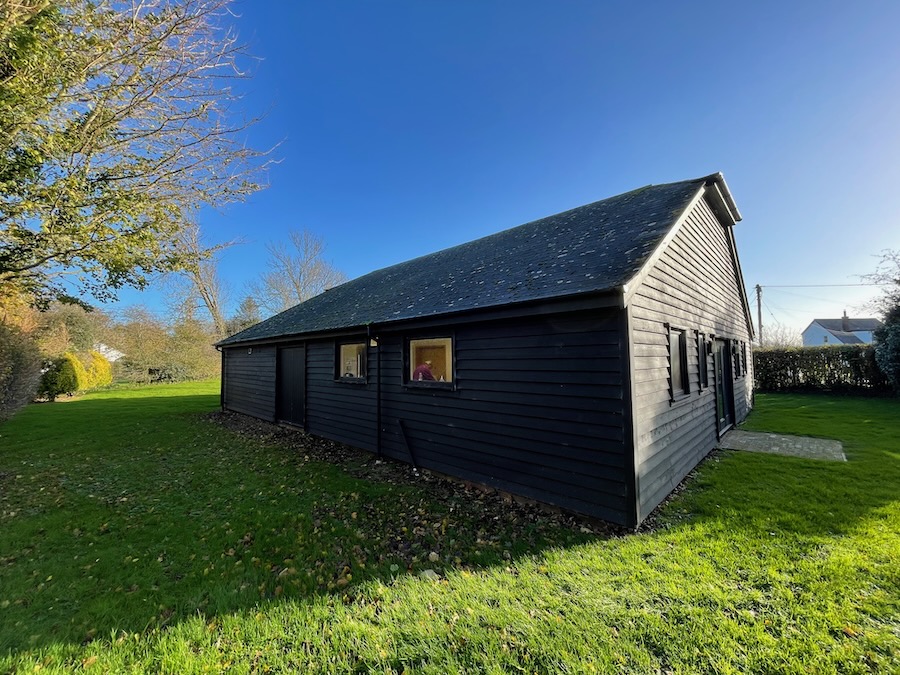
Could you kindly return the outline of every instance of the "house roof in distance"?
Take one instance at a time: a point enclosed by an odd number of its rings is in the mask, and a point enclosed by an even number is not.
[[[645,187],[541,219],[441,251],[381,269],[342,284],[217,343],[226,345],[427,317],[538,300],[620,289],[637,273],[701,190],[713,185],[734,222],[741,219],[720,173],[701,178]]]
[[[830,330],[827,332],[843,344],[864,344],[862,339],[853,332],[846,332],[838,330]]]
[[[882,325],[881,319],[873,318],[862,318],[858,319],[850,318],[846,319],[847,325],[845,329],[844,323],[845,319],[837,318],[839,319],[814,319],[812,323],[817,323],[823,328],[833,333],[847,332],[852,333],[859,331],[864,331],[868,332],[878,330]]]

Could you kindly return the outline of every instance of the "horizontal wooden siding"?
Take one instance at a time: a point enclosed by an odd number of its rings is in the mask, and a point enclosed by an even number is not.
[[[276,347],[272,346],[253,346],[249,351],[247,347],[227,348],[223,350],[223,408],[267,420],[275,420]]]
[[[678,233],[633,296],[629,310],[632,331],[633,393],[633,411],[636,440],[635,459],[638,499],[638,520],[645,518],[714,446],[717,442],[713,359],[706,355],[710,387],[700,390],[696,332],[747,343],[748,356],[750,336],[732,257],[730,234],[717,220],[705,200],[701,200],[689,215]],[[689,395],[670,403],[667,323],[687,332]],[[736,421],[742,420],[749,411],[752,376],[734,380],[734,401]]]
[[[368,366],[368,380],[366,384],[341,382],[335,380],[335,340],[307,343],[307,430],[311,433],[361,448],[374,451],[376,447],[376,405],[377,349],[368,348],[367,362]]]
[[[461,325],[443,333],[455,337],[455,391],[431,390],[401,385],[405,339],[416,335],[390,335],[382,338],[382,361],[384,369],[382,439],[385,454],[409,462],[411,451],[420,466],[615,522],[626,522],[627,488],[623,417],[623,345],[613,310],[601,314],[538,318],[522,321]],[[407,432],[405,441],[399,422]]]

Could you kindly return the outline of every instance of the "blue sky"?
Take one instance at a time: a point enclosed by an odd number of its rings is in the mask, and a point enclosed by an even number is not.
[[[243,113],[266,115],[248,134],[248,143],[261,149],[279,143],[267,189],[222,212],[203,212],[200,222],[213,242],[242,237],[246,243],[225,252],[220,266],[236,305],[265,264],[265,243],[285,239],[289,229],[309,229],[327,240],[327,258],[350,277],[641,186],[723,172],[745,218],[735,230],[747,286],[855,283],[874,267],[881,249],[900,248],[900,39],[900,2],[539,2],[488,0],[327,2],[237,0],[234,26],[258,61],[252,78],[241,84]],[[861,307],[877,288],[765,289],[764,324],[775,319],[799,331],[813,318],[865,313]],[[160,307],[161,291],[122,293],[121,303]]]

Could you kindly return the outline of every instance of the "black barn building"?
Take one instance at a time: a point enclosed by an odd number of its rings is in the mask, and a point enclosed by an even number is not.
[[[715,445],[719,435],[747,415],[751,402],[750,315],[732,230],[740,215],[720,173],[704,178],[642,188],[365,275],[326,292],[220,342],[222,354],[222,408],[300,427],[308,432],[446,474],[631,527],[643,520]]]

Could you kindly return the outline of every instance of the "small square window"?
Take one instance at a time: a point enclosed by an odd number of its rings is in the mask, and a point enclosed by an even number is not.
[[[338,351],[337,371],[338,379],[345,380],[365,380],[367,373],[367,355],[365,342],[352,343],[340,344]]]
[[[419,384],[446,382],[453,382],[452,338],[448,337],[440,338],[416,339],[409,340],[409,349],[408,382]]]
[[[687,373],[687,352],[686,335],[684,330],[669,327],[669,353],[670,375],[670,396],[672,400],[682,397],[690,391]]]

